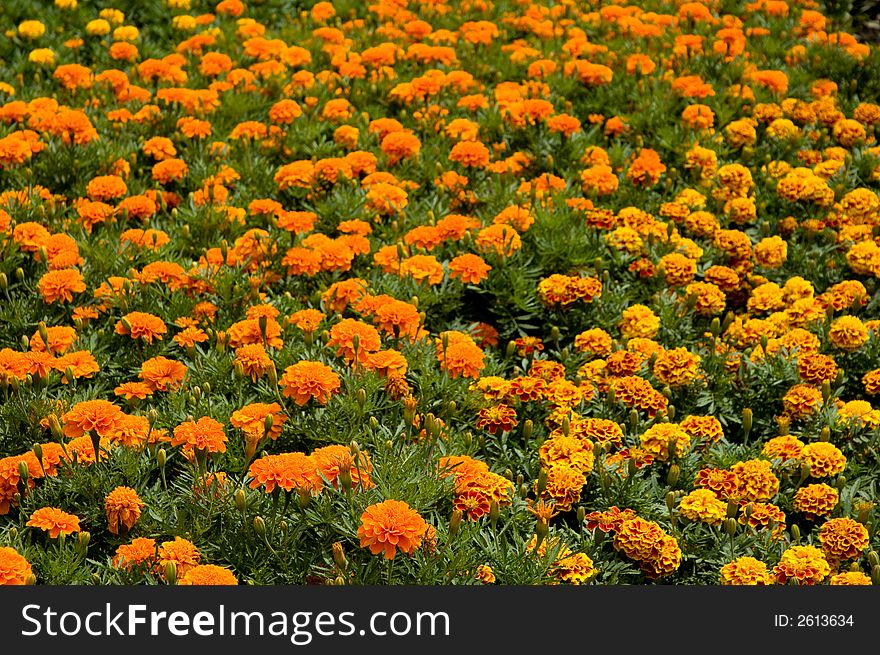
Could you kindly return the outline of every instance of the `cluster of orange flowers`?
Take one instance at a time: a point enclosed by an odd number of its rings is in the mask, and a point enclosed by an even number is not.
[[[144,573],[179,584],[233,584],[251,573],[204,562],[196,543],[152,523],[164,510],[154,493],[178,500],[180,467],[193,467],[192,499],[250,508],[297,497],[297,504],[346,502],[360,515],[356,544],[373,555],[435,557],[437,539],[530,515],[517,547],[549,561],[543,582],[583,584],[603,575],[602,561],[620,559],[640,577],[678,580],[701,562],[691,543],[730,547],[717,574],[722,584],[860,584],[880,579],[880,566],[867,555],[877,548],[874,486],[845,476],[874,476],[880,415],[880,325],[876,297],[880,283],[880,106],[854,80],[871,80],[878,68],[876,50],[840,29],[809,0],[762,0],[739,7],[717,2],[384,1],[344,8],[326,0],[281,21],[257,1],[170,0],[156,5],[156,24],[138,25],[118,9],[77,8],[76,0],[57,0],[39,17],[16,14],[8,37],[18,56],[0,62],[0,298],[7,302],[0,344],[0,444],[0,518],[85,549],[91,534],[117,572]],[[158,463],[156,476],[127,476],[100,490],[106,524],[95,509],[40,501],[45,489],[127,466],[134,456]],[[0,547],[0,583],[29,584],[45,570],[22,542]],[[489,583],[513,578],[488,554],[452,576]],[[341,548],[328,544],[318,577],[346,573]],[[435,489],[444,497],[383,499],[380,489]],[[584,524],[577,546],[567,527]],[[701,538],[682,539],[681,525]]]

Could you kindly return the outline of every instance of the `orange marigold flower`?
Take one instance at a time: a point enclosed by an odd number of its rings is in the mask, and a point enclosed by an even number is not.
[[[221,423],[210,417],[200,417],[198,421],[192,420],[181,423],[174,430],[174,435],[171,441],[172,446],[182,445],[188,449],[201,450],[211,453],[226,451],[227,438]]]
[[[248,474],[251,479],[250,488],[255,489],[262,486],[266,493],[272,493],[277,487],[288,492],[295,490],[315,494],[319,493],[323,487],[323,481],[319,474],[317,465],[314,459],[300,452],[295,452],[276,455],[269,455],[256,460],[249,467]]]
[[[116,175],[107,175],[93,178],[88,184],[86,191],[89,198],[93,200],[104,201],[120,197],[126,195],[128,190],[127,186],[122,178]]]
[[[340,445],[331,445],[315,449],[310,456],[316,464],[320,475],[332,484],[334,488],[338,488],[341,483],[359,486],[363,489],[369,489],[376,486],[371,477],[372,463],[366,451],[359,451],[356,460],[348,446]],[[349,482],[344,481],[347,474]]]
[[[266,436],[273,440],[280,435],[283,425],[287,421],[287,416],[281,412],[281,406],[277,403],[251,403],[232,413],[229,421],[232,425],[241,429],[247,436],[249,441],[257,442]],[[267,419],[272,416],[271,424],[268,428],[267,436]]]
[[[518,423],[516,416],[516,412],[511,406],[500,404],[480,409],[478,413],[478,419],[475,426],[480,429],[485,429],[494,435],[499,431],[508,432],[512,430]]]
[[[123,397],[128,400],[135,398],[141,400],[153,395],[153,390],[151,386],[142,382],[127,382],[117,386],[114,390],[114,394]]]
[[[180,387],[187,372],[187,368],[183,363],[161,356],[157,356],[146,361],[142,364],[139,376],[153,391],[172,391]]]
[[[800,585],[813,585],[821,583],[832,571],[821,549],[806,544],[804,546],[793,546],[783,552],[779,562],[773,569],[773,574],[777,582],[781,584],[786,584],[792,579],[796,579]]]
[[[129,487],[118,486],[105,497],[105,511],[108,521],[110,534],[126,533],[131,529],[140,517],[141,509],[146,505],[140,498],[135,490]]]
[[[320,362],[310,361],[303,361],[287,367],[279,383],[282,388],[282,392],[285,397],[292,397],[299,406],[305,405],[312,397],[321,404],[326,404],[329,400],[330,396],[338,392],[341,387],[341,381],[338,375],[328,366]]]
[[[32,574],[32,570],[31,566],[27,560],[13,548],[9,547],[0,547],[0,586],[25,585]]]
[[[819,478],[837,475],[843,472],[846,466],[847,460],[839,448],[830,443],[821,441],[807,444],[801,452],[801,460],[810,466],[810,477]]]
[[[223,586],[238,585],[238,581],[233,572],[226,568],[220,566],[208,564],[201,564],[190,568],[177,584],[184,585],[209,586]]]
[[[132,540],[131,544],[123,544],[118,547],[113,558],[112,563],[115,568],[120,568],[130,570],[143,565],[147,565],[147,568],[152,568],[157,558],[157,545],[154,539],[140,537]]]
[[[50,270],[41,277],[38,283],[38,288],[45,302],[50,304],[56,302],[73,302],[73,294],[80,293],[86,290],[84,279],[78,270],[71,268],[56,270]]]
[[[189,540],[179,537],[175,537],[174,541],[168,541],[164,542],[159,546],[158,553],[160,571],[164,572],[164,567],[170,563],[175,564],[178,578],[184,577],[190,569],[198,565],[201,555],[195,545]]]
[[[272,367],[273,363],[262,344],[261,343],[243,345],[235,350],[235,363],[240,364],[245,375],[249,376],[255,383],[261,377]]]
[[[356,356],[362,357],[367,353],[377,351],[381,346],[380,336],[376,328],[371,325],[355,319],[344,319],[334,325],[330,330],[331,339],[327,342],[327,346],[336,347],[337,355],[344,357],[347,362],[353,362]],[[357,340],[357,347],[354,346]]]
[[[92,400],[78,403],[60,417],[64,434],[70,438],[76,438],[93,432],[100,437],[109,437],[124,417],[123,413],[119,407],[105,400]]]
[[[46,507],[35,510],[31,515],[26,525],[30,527],[38,528],[47,532],[50,538],[54,539],[63,534],[64,536],[80,531],[79,518],[72,514],[67,513],[57,508],[51,507]]]
[[[135,311],[127,314],[115,324],[115,334],[127,335],[134,339],[142,339],[151,345],[154,338],[161,340],[163,334],[167,333],[167,327],[163,320],[157,316],[149,313]]]
[[[367,507],[361,516],[361,524],[357,532],[362,548],[367,548],[375,555],[384,552],[385,559],[389,560],[394,558],[398,549],[405,554],[411,555],[421,544],[428,526],[422,517],[405,502],[396,500],[388,500]]]
[[[752,557],[745,556],[737,559],[721,567],[720,574],[720,583],[723,585],[759,585],[761,586],[773,584],[774,580],[773,576],[769,572],[765,563]]]
[[[449,156],[449,160],[458,163],[467,168],[473,167],[480,168],[487,166],[490,160],[490,153],[488,148],[480,141],[460,141],[453,146]]]

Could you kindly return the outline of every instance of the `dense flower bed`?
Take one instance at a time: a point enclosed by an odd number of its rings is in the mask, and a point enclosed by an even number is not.
[[[880,583],[878,524],[880,352],[880,143],[880,55],[812,0],[641,2],[471,0],[285,1],[134,0],[117,2],[4,0],[0,22],[0,345],[0,584],[302,584],[865,584]]]

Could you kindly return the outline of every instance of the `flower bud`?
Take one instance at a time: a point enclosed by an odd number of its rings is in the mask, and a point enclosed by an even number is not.
[[[303,510],[308,506],[311,499],[311,495],[308,491],[300,490],[298,492],[298,504],[300,509]],[[351,484],[350,473],[349,471],[349,485]],[[342,476],[342,472],[340,472],[340,479]]]
[[[76,551],[81,557],[85,557],[87,552],[90,541],[90,533],[87,531],[82,531],[77,534]]]
[[[869,564],[873,567],[880,566],[880,556],[877,552],[873,550],[868,552],[868,560]]]
[[[36,584],[36,580],[37,580],[36,576],[32,573],[27,577],[26,581],[26,585],[28,586],[32,586]]]
[[[378,420],[375,416],[371,416],[369,420],[370,427],[372,431],[374,431],[378,430],[379,426],[380,425]]]
[[[160,448],[156,455],[158,465],[160,469],[164,469],[167,461],[167,454],[164,448]]]
[[[798,484],[799,485],[805,481],[810,475],[811,469],[811,465],[805,461],[801,463],[800,470],[800,475],[799,479]]]
[[[267,369],[267,375],[271,386],[274,387],[278,385],[278,381],[277,370],[275,366],[274,362],[270,362],[270,363]]]
[[[566,415],[562,420],[561,429],[563,435],[567,437],[570,436],[570,416]]]
[[[681,468],[676,464],[671,464],[667,477],[667,482],[668,486],[673,487],[677,482],[680,476],[681,472]]]
[[[827,380],[823,380],[821,386],[821,390],[823,401],[827,403],[831,395],[831,391],[830,382]]]
[[[830,441],[830,428],[827,426],[823,427],[819,437],[820,441],[826,442]]]
[[[737,512],[739,508],[738,504],[735,501],[729,500],[727,504],[726,511],[726,517],[731,519],[736,517]]]
[[[240,512],[244,513],[246,509],[247,503],[246,492],[242,489],[238,489],[234,495],[234,502],[236,507]]]
[[[847,483],[847,480],[845,476],[841,475],[837,478],[836,483],[835,487],[839,490],[837,491],[843,491]]]
[[[38,325],[38,331],[45,349],[49,352],[49,338],[46,324],[44,321],[40,321]]]
[[[0,273],[0,290],[6,291],[8,288],[8,278],[6,274],[4,273]]]
[[[524,421],[522,430],[523,436],[526,440],[531,439],[533,433],[534,423],[531,418]]]
[[[549,526],[544,520],[538,520],[536,527],[536,540],[535,549],[539,548],[542,543],[547,536],[549,532]]]
[[[516,350],[516,345],[513,341],[509,341],[506,348],[506,357],[509,358],[513,356]]]
[[[493,528],[496,526],[498,519],[500,515],[500,506],[497,501],[493,501],[490,505],[490,509],[489,513],[490,523]]]
[[[256,516],[253,521],[253,527],[258,536],[265,538],[266,534],[266,525],[264,519],[260,516]]]
[[[332,553],[333,559],[338,568],[342,570],[346,569],[348,563],[344,553],[342,544],[339,542],[334,542],[332,545]]]
[[[28,467],[26,462],[22,460],[18,462],[17,468],[19,477],[21,482],[26,486],[29,478],[29,472]]]
[[[265,417],[263,426],[264,428],[264,436],[269,434],[271,430],[274,425],[274,415],[269,414]]]
[[[609,388],[607,394],[607,400],[609,405],[616,405],[616,392],[613,386]]]
[[[42,463],[43,452],[41,444],[35,442],[32,447],[32,451],[36,458],[37,458],[38,462]]]
[[[744,408],[742,414],[742,423],[744,434],[744,438],[748,439],[750,433],[752,428],[753,422],[753,413],[751,408]]]
[[[536,495],[541,496],[545,490],[548,478],[548,474],[546,469],[542,468],[539,473],[538,479],[536,485]]]
[[[871,577],[873,585],[880,585],[880,566],[876,565],[871,568]]]
[[[676,498],[675,493],[670,491],[666,495],[666,505],[668,510],[670,514],[674,511]]]
[[[340,575],[335,578],[334,582],[336,586],[343,586],[347,583],[346,582],[344,577]]]
[[[63,432],[58,417],[54,414],[50,414],[48,418],[51,433],[55,439],[59,441],[63,439]]]
[[[796,544],[800,542],[801,536],[799,527],[795,524],[793,524],[790,529],[792,542]]]
[[[736,532],[737,528],[737,523],[735,519],[731,518],[727,518],[724,522],[724,529],[725,533],[729,536],[734,536]]]
[[[177,564],[173,561],[166,561],[164,568],[165,578],[169,585],[175,585],[177,582]]]

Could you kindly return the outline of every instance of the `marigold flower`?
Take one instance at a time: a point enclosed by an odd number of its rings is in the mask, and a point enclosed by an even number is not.
[[[237,585],[238,581],[233,572],[226,568],[220,566],[208,564],[198,564],[189,569],[177,583],[181,585],[212,586],[224,586]]]
[[[287,367],[279,382],[284,396],[293,398],[298,405],[303,406],[313,397],[319,404],[326,404],[331,396],[338,392],[341,387],[341,381],[338,375],[328,366],[322,363],[313,361],[303,361]]]
[[[361,524],[357,532],[362,548],[368,548],[374,556],[383,552],[386,560],[394,559],[398,549],[409,556],[420,546],[428,525],[420,515],[403,501],[388,500],[367,507],[361,517]]]
[[[226,452],[226,444],[228,440],[221,423],[212,418],[206,416],[195,420],[186,421],[178,425],[173,431],[172,446],[182,445],[187,449],[200,450],[209,453]]]
[[[164,542],[159,546],[158,555],[160,571],[164,573],[164,568],[168,563],[173,563],[176,567],[178,579],[182,579],[194,567],[198,565],[201,555],[195,545],[189,540],[179,537],[175,537],[174,540]]]
[[[109,437],[123,418],[123,413],[119,407],[105,400],[92,400],[78,403],[60,417],[65,436],[72,438],[80,437],[87,433],[93,433],[101,437]]]
[[[26,524],[29,527],[34,527],[43,530],[48,533],[49,537],[53,539],[57,538],[61,535],[67,535],[80,531],[79,518],[75,515],[67,513],[57,508],[51,507],[44,507],[33,512]]]
[[[810,477],[819,478],[841,474],[845,468],[847,461],[839,448],[827,442],[820,441],[806,445],[801,452],[801,460],[810,466]]]
[[[773,584],[774,578],[769,572],[765,563],[752,557],[746,556],[737,559],[721,567],[720,574],[720,584],[725,585],[759,585],[761,586]]]
[[[80,293],[86,290],[84,279],[78,270],[71,268],[57,270],[50,270],[41,277],[38,283],[38,288],[45,302],[50,304],[56,302],[72,302],[74,294]]]
[[[359,486],[364,489],[369,489],[376,486],[371,477],[372,463],[366,451],[360,451],[356,459],[347,446],[339,445],[331,445],[315,449],[310,456],[314,461],[321,476],[332,484],[334,488],[338,488],[342,474],[347,471],[353,486]]]
[[[253,490],[261,485],[267,493],[272,493],[277,487],[288,492],[295,490],[313,494],[319,493],[323,487],[323,481],[320,476],[317,464],[314,459],[302,453],[296,452],[277,455],[269,455],[256,460],[249,467],[248,474],[251,479],[250,486]]]
[[[135,312],[127,313],[123,318],[115,324],[115,333],[129,336],[133,339],[142,339],[151,345],[154,339],[162,340],[162,335],[167,332],[167,327],[162,319],[150,313],[140,312]]]
[[[848,517],[828,519],[821,527],[819,531],[819,540],[827,559],[836,562],[842,560],[858,559],[869,546],[869,534],[867,528],[862,524]]]
[[[105,497],[105,510],[108,521],[110,533],[115,534],[125,533],[131,529],[140,517],[141,509],[146,505],[140,498],[135,490],[129,487],[118,486]]]
[[[181,385],[188,369],[183,363],[162,356],[158,356],[145,361],[141,366],[141,370],[138,377],[154,391],[169,391],[178,389]]]
[[[679,511],[681,515],[693,521],[706,523],[710,525],[719,525],[726,516],[727,504],[721,501],[711,489],[697,489],[682,498],[679,504]]]
[[[32,569],[30,563],[19,553],[13,547],[0,547],[0,586],[15,585],[26,585],[32,573]]]
[[[805,545],[803,546],[793,546],[783,552],[779,562],[773,569],[773,574],[777,582],[781,584],[787,584],[792,578],[802,585],[813,585],[821,583],[830,573],[830,567],[822,551],[814,546]]]

